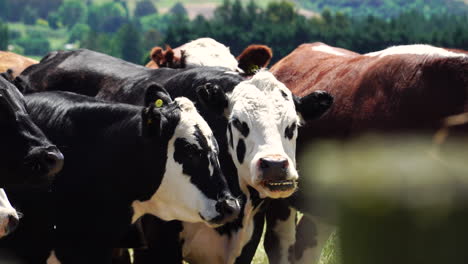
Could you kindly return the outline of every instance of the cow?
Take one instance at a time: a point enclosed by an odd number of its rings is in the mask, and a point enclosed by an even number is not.
[[[49,240],[51,252],[43,252],[41,259],[29,260],[35,263],[45,262],[45,257],[58,260],[62,263],[111,263],[112,247],[117,246],[131,224],[145,214],[151,214],[167,221],[175,219],[190,222],[201,222],[206,226],[218,227],[238,216],[240,210],[239,202],[230,192],[218,160],[218,146],[212,131],[190,100],[182,97],[171,100],[166,94],[166,102],[162,103],[160,96],[165,90],[161,87],[147,90],[145,98],[146,107],[106,102],[85,96],[66,92],[44,92],[26,96],[27,107],[33,109],[31,117],[51,139],[62,147],[68,162],[54,180],[51,201],[44,207],[52,207],[53,216],[48,236],[38,237],[17,237],[5,245],[18,245],[18,254],[25,254],[28,259],[36,247]],[[35,216],[39,220],[45,216],[40,212]],[[36,223],[32,223],[31,229],[38,228]],[[44,206],[33,201],[36,207]]]
[[[9,201],[4,188],[16,188],[22,185],[27,185],[36,187],[46,185],[50,182],[52,177],[61,170],[63,163],[63,155],[45,136],[43,132],[34,124],[29,116],[25,106],[23,96],[16,87],[2,77],[5,74],[0,75],[0,136],[3,140],[2,145],[2,151],[0,151],[0,238],[5,236],[15,229],[19,220],[18,214]]]
[[[320,43],[302,44],[269,70],[297,96],[305,96],[317,90],[328,91],[335,99],[335,103],[323,117],[300,128],[298,140],[298,157],[305,149],[308,141],[323,138],[345,139],[367,132],[434,132],[441,124],[442,118],[468,110],[468,55],[460,50],[451,50],[425,45],[407,45],[390,47],[384,50],[361,55],[354,52]],[[322,221],[328,214],[317,203],[317,197],[312,197],[313,193],[300,190],[290,201],[270,206],[265,243],[265,247],[271,263],[306,263],[317,263],[320,256],[321,249],[333,228],[328,221]],[[300,210],[306,213],[299,224],[297,234],[293,235],[295,210]],[[302,175],[301,180],[306,182],[309,175]]]
[[[143,223],[146,233],[154,233],[160,237],[165,236],[164,240],[147,237],[151,244],[147,252],[135,252],[135,262],[154,261],[154,257],[166,263],[181,262],[183,258],[196,262],[209,263],[244,263],[253,257],[261,236],[253,236],[255,230],[263,230],[263,209],[270,199],[289,197],[296,189],[298,174],[295,168],[295,142],[301,121],[317,118],[329,108],[333,100],[327,93],[318,91],[306,97],[296,97],[268,71],[260,71],[249,79],[227,68],[215,67],[198,67],[178,69],[165,68],[151,69],[132,64],[103,54],[87,50],[80,50],[71,52],[55,52],[47,56],[38,64],[30,67],[18,77],[27,90],[29,85],[39,91],[65,89],[76,92],[88,94],[103,99],[140,105],[144,102],[142,95],[154,83],[161,83],[173,97],[185,96],[194,101],[201,114],[213,130],[220,147],[220,161],[233,195],[241,199],[241,213],[237,219],[219,228],[211,228],[203,224],[183,222],[166,222],[158,220],[156,225],[150,218],[151,225]]]
[[[216,66],[225,67],[231,70],[243,73],[247,75],[253,75],[255,71],[268,65],[272,57],[272,51],[268,46],[262,45],[249,45],[236,59],[230,52],[229,48],[222,44],[211,38],[199,38],[174,49],[167,45],[165,50],[160,47],[155,47],[151,50],[150,55],[151,61],[145,66],[154,69],[163,67],[176,68],[184,68],[188,66]]]
[[[36,64],[39,62],[37,61],[29,58],[10,52],[4,51],[0,51],[0,72],[6,72],[10,70],[13,78],[19,75],[23,70],[31,65]]]

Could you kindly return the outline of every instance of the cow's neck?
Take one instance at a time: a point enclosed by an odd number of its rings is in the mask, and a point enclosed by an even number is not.
[[[254,229],[254,218],[260,207],[255,201],[256,199],[252,197],[248,190],[244,197],[245,201],[243,205],[242,217],[239,217],[234,223],[230,223],[220,228],[214,229],[202,223],[183,223],[183,230],[179,239],[183,240],[183,255],[185,260],[193,264],[205,263],[222,264],[233,264],[241,254],[244,247],[251,239]]]

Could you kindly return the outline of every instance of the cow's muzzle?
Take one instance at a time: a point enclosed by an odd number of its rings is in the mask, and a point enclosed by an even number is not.
[[[48,177],[52,176],[56,174],[62,170],[64,163],[64,157],[62,153],[58,149],[56,146],[50,146],[46,147],[42,147],[33,149],[30,153],[26,159],[26,164],[29,170],[35,175],[44,175]]]
[[[241,208],[238,200],[232,197],[227,197],[220,200],[216,203],[216,210],[219,214],[218,216],[213,219],[209,221],[211,225],[222,225],[232,221],[236,219],[239,215]]]
[[[290,179],[289,170],[289,160],[280,156],[270,156],[268,157],[260,158],[258,162],[258,168],[261,174],[261,183],[264,187],[269,189],[271,191],[288,191],[296,188],[296,182],[294,179]]]
[[[15,230],[18,225],[19,221],[19,219],[14,215],[8,215],[8,216],[4,218],[0,224],[0,238],[1,238],[9,234]]]

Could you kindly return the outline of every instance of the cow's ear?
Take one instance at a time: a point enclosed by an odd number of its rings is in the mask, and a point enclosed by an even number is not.
[[[8,81],[12,83],[13,83],[14,78],[13,74],[13,70],[11,69],[7,69],[7,71],[2,73],[0,73],[0,76],[7,80]]]
[[[173,63],[174,59],[174,52],[170,46],[168,45],[166,45],[166,51],[164,53],[164,57],[167,63],[169,64]]]
[[[167,120],[160,110],[156,108],[155,104],[151,104],[151,105],[147,107],[142,110],[142,133],[144,137],[152,138],[153,137],[161,137],[164,126],[167,122]]]
[[[246,75],[252,75],[256,73],[260,69],[266,67],[269,63],[272,57],[272,50],[268,46],[262,45],[250,45],[237,57],[238,63],[238,67],[243,70]]]
[[[160,47],[155,47],[151,50],[150,55],[151,59],[159,66],[163,63],[164,56],[163,53],[163,49]]]
[[[306,96],[300,97],[294,96],[294,101],[297,112],[299,112],[305,121],[312,120],[316,119],[320,117],[330,108],[333,103],[333,97],[327,92],[318,90]]]
[[[168,92],[159,84],[152,82],[153,83],[149,83],[146,89],[145,100],[145,106],[149,106],[153,104],[158,100],[162,100],[161,104],[165,105],[168,104],[172,102],[172,99]]]
[[[228,98],[223,89],[219,85],[208,83],[197,87],[196,91],[199,101],[203,107],[219,115],[223,115],[225,110],[228,106]]]

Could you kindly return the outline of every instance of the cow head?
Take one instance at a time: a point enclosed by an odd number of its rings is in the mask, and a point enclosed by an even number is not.
[[[23,184],[27,183],[38,184],[49,182],[50,177],[60,171],[63,165],[63,156],[59,150],[49,142],[40,129],[35,125],[27,114],[22,94],[11,83],[7,82],[4,78],[0,77],[0,137],[2,140],[2,149],[0,152],[0,187],[4,187],[13,184]]]
[[[173,102],[165,103],[160,99],[148,98],[148,93],[146,101],[151,103],[143,112],[143,131],[146,136],[156,136],[168,141],[167,146],[167,158],[165,171],[159,188],[150,200],[152,213],[166,221],[176,219],[188,222],[199,222],[203,221],[212,226],[218,226],[234,219],[239,214],[240,208],[238,200],[233,197],[229,189],[225,178],[220,168],[218,157],[219,148],[210,128],[206,122],[200,115],[192,102],[186,98],[176,98]]]
[[[150,55],[151,59],[156,63],[159,68],[165,67],[172,68],[184,68],[185,66],[185,57],[182,53],[180,57],[176,56],[174,52],[170,46],[166,44],[166,50],[162,50],[164,49],[160,47],[155,47],[151,50]]]
[[[301,116],[305,119],[316,118],[325,112],[331,104],[332,100],[330,95],[324,92],[304,98],[294,98],[290,91],[269,72],[261,71],[254,75],[252,79],[239,82],[230,93],[226,94],[217,85],[207,85],[199,87],[197,91],[200,101],[214,111],[223,112],[228,119],[227,130],[227,140],[232,158],[238,170],[241,189],[251,185],[258,191],[261,197],[281,198],[290,196],[295,190],[298,177],[295,158],[297,130],[301,122]],[[313,110],[306,107],[305,103],[317,105]]]
[[[17,226],[19,221],[19,217],[17,212],[11,205],[4,190],[0,187],[0,238],[1,238],[7,235],[13,231],[16,227]]]

